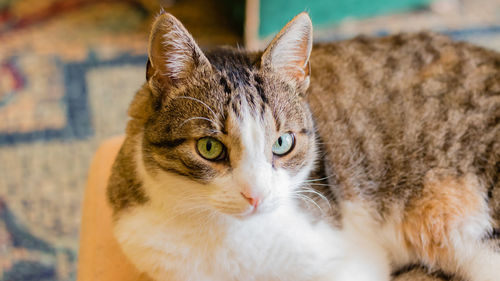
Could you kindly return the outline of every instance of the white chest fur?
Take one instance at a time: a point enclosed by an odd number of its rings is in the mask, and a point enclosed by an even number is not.
[[[170,217],[157,212],[147,204],[122,214],[115,226],[115,233],[125,253],[141,271],[145,271],[156,280],[319,280],[323,279],[328,280],[344,252],[336,232],[324,223],[310,224],[305,215],[293,210],[280,209],[268,214],[257,215],[243,220],[225,217],[224,221],[216,219],[201,221]]]

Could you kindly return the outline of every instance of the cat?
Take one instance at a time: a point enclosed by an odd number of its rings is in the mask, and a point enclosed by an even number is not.
[[[403,34],[381,38],[359,37],[341,42],[312,44],[312,23],[307,13],[300,13],[282,29],[262,53],[224,47],[203,52],[180,22],[170,14],[162,11],[152,26],[145,83],[131,102],[125,141],[114,164],[108,187],[108,198],[113,210],[115,235],[124,252],[137,268],[155,280],[302,280],[375,281],[391,280],[392,271],[413,264],[420,264],[431,270],[439,269],[471,281],[500,281],[500,256],[492,234],[500,218],[500,54],[431,33]]]

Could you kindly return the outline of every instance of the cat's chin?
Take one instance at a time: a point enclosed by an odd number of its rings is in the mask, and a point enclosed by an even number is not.
[[[260,213],[259,208],[257,208],[253,206],[249,206],[245,211],[239,214],[233,215],[236,217],[240,219],[246,219],[254,216]]]
[[[219,213],[228,217],[235,218],[240,220],[244,220],[258,215],[262,212],[259,209],[252,206],[250,206],[244,210],[239,212],[232,210],[231,211],[218,209],[220,210],[218,210]]]
[[[269,214],[273,212],[278,208],[266,205],[262,205],[264,206],[253,207],[255,206],[250,206],[244,211],[240,213],[233,214],[229,214],[237,219],[244,220],[256,217],[263,215]]]

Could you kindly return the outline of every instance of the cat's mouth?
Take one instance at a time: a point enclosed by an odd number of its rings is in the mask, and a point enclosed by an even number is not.
[[[259,204],[252,205],[254,204],[250,204],[246,205],[248,206],[245,210],[241,212],[236,214],[231,214],[234,216],[241,219],[245,219],[255,217],[260,215],[267,214],[274,212],[275,210],[279,208],[279,205],[272,202],[274,200],[264,200],[264,202],[260,202]]]
[[[268,208],[266,208],[265,204],[253,204],[250,202],[245,202],[244,206],[241,203],[238,207],[234,206],[230,207],[229,206],[225,206],[222,208],[218,208],[220,212],[221,212],[227,215],[240,219],[247,219],[253,217],[260,215],[258,214],[266,213],[266,212]]]
[[[247,218],[252,216],[258,212],[258,207],[250,205],[245,211],[240,214],[237,215],[237,217],[243,218]]]

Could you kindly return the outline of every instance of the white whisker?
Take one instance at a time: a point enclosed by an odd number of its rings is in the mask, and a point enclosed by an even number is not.
[[[332,185],[328,184],[324,184],[318,183],[311,182],[313,183],[309,182],[311,183],[307,183],[308,185],[313,186],[326,186],[330,187]]]
[[[335,175],[331,175],[326,177],[315,179],[311,179],[303,181],[305,182],[312,182],[325,180],[334,176]]]
[[[295,194],[308,193],[310,193],[316,195],[324,201],[328,205],[329,211],[332,208],[330,202],[327,197],[315,190],[311,188],[303,187],[302,188],[302,189],[294,191]]]
[[[196,98],[187,96],[180,96],[178,97],[173,98],[176,99],[187,99],[195,101],[200,103],[206,107],[212,114],[214,118],[217,118],[217,116],[214,110],[204,102]]]
[[[204,117],[193,117],[189,118],[183,121],[179,126],[180,127],[181,127],[186,123],[193,120],[205,120],[210,122],[216,126],[218,126],[218,124],[214,121],[208,118]],[[216,130],[214,130],[218,132],[220,131]]]
[[[295,194],[291,196],[294,198],[300,199],[307,203],[311,203],[318,208],[321,213],[324,214],[325,214],[324,210],[311,198],[305,195],[301,194]]]

